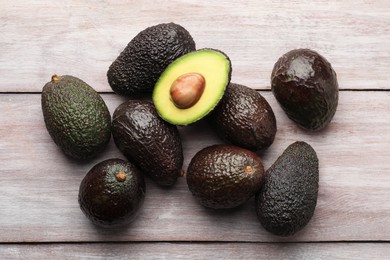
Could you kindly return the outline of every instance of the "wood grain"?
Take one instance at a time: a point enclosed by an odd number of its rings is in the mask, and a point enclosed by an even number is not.
[[[77,0],[52,1],[13,0],[0,3],[0,165],[0,259],[183,259],[390,259],[390,225],[390,170],[388,145],[390,141],[390,89],[389,84],[390,50],[390,2],[385,0],[327,1],[248,0],[244,1],[128,0],[109,1]],[[77,203],[78,187],[86,172],[95,164],[105,159],[122,156],[111,141],[106,150],[93,160],[83,163],[66,158],[53,143],[44,126],[40,103],[40,92],[53,73],[74,75],[82,79],[103,94],[111,112],[125,99],[111,93],[106,77],[107,68],[132,38],[144,28],[163,22],[177,22],[189,30],[199,48],[209,47],[219,49],[228,54],[233,64],[232,82],[243,84],[261,91],[273,108],[277,118],[278,130],[274,144],[268,150],[259,153],[267,169],[289,144],[300,139],[311,144],[317,152],[320,162],[320,186],[318,202],[314,216],[307,226],[293,237],[283,238],[272,236],[263,229],[255,216],[253,198],[238,209],[219,211],[202,208],[191,195],[183,177],[171,190],[158,187],[148,179],[146,200],[136,220],[127,228],[119,230],[105,230],[94,227],[81,212]],[[305,47],[316,50],[330,61],[337,74],[341,90],[339,106],[335,118],[325,130],[313,133],[302,130],[289,120],[280,108],[269,90],[271,71],[276,60],[284,53],[292,49]],[[185,155],[184,170],[196,151],[206,146],[222,142],[204,121],[191,126],[180,128]]]
[[[388,259],[390,255],[390,247],[385,243],[379,243],[375,244],[369,243],[267,243],[212,243],[208,244],[202,243],[117,243],[113,244],[103,243],[96,243],[90,244],[45,244],[23,245],[0,245],[0,258],[9,260],[16,259],[23,259],[27,256],[31,259],[102,259],[106,260],[113,259],[178,259],[182,260],[189,259],[229,259],[233,260],[238,259],[335,259],[346,260],[353,259],[358,260],[375,259]]]
[[[306,228],[293,237],[287,238],[274,237],[265,231],[256,219],[253,200],[234,210],[216,211],[203,208],[192,197],[183,178],[171,189],[163,189],[148,180],[145,204],[135,222],[126,229],[118,230],[104,230],[96,228],[84,217],[77,203],[78,187],[82,178],[95,163],[107,158],[122,157],[113,143],[97,158],[87,163],[78,163],[66,158],[53,143],[45,128],[41,111],[39,94],[0,94],[0,166],[0,221],[1,225],[0,242],[47,242],[130,241],[235,241],[260,242],[335,241],[390,241],[390,206],[388,202],[390,177],[388,160],[390,153],[388,148],[390,127],[390,93],[385,91],[369,92],[369,96],[364,92],[344,91],[340,93],[340,103],[334,120],[324,131],[313,133],[307,132],[294,125],[284,114],[269,91],[261,91],[274,109],[278,124],[278,130],[275,141],[267,151],[260,154],[267,169],[288,145],[297,140],[303,140],[311,144],[317,152],[320,162],[320,187],[318,203],[314,216]],[[196,125],[180,128],[184,147],[185,169],[193,155],[200,149],[208,145],[222,142],[204,121]],[[111,112],[124,100],[113,94],[103,94]]]
[[[292,49],[305,47],[314,49],[326,57],[332,64],[338,75],[340,88],[345,89],[389,89],[388,78],[390,63],[390,2],[386,0],[372,1],[289,1],[285,0],[277,1],[205,1],[164,0],[156,1],[134,1],[122,0],[118,1],[66,0],[59,3],[52,1],[13,0],[1,2],[0,17],[1,34],[0,41],[1,50],[0,59],[0,92],[39,92],[53,73],[74,75],[84,80],[100,91],[111,91],[106,79],[106,73],[109,66],[131,39],[139,32],[149,26],[164,22],[176,22],[188,29],[197,43],[197,48],[210,47],[220,49],[230,56],[233,66],[232,81],[260,89],[269,88],[271,71],[276,60],[284,53]]]

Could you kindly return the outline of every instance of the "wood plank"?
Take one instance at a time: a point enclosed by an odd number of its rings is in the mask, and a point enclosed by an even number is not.
[[[340,104],[334,120],[323,132],[309,133],[295,126],[284,114],[269,91],[261,91],[273,108],[277,118],[278,130],[274,144],[266,151],[260,154],[267,169],[289,144],[297,140],[304,140],[311,144],[317,152],[320,160],[320,187],[318,203],[313,219],[304,230],[289,238],[274,237],[265,231],[256,219],[253,200],[234,210],[216,211],[203,208],[192,197],[183,178],[171,189],[160,188],[148,180],[146,201],[136,221],[125,230],[104,230],[95,228],[83,215],[77,203],[78,187],[82,178],[95,162],[114,157],[122,157],[113,143],[98,158],[86,163],[78,163],[66,158],[52,142],[44,126],[41,110],[39,94],[0,94],[0,101],[0,185],[1,225],[0,242],[131,241],[251,241],[259,242],[296,241],[390,241],[390,205],[388,201],[390,194],[390,167],[388,163],[390,136],[390,92],[364,92],[344,91],[340,92]],[[181,128],[186,168],[193,155],[202,147],[221,142],[204,122],[195,125]],[[103,94],[111,112],[125,99],[113,94]]]
[[[106,73],[110,64],[133,37],[140,31],[149,26],[164,22],[175,22],[181,24],[191,32],[199,48],[208,47],[220,49],[229,55],[233,64],[232,81],[256,88],[269,88],[271,71],[276,60],[284,53],[295,48],[307,47],[316,50],[325,56],[333,65],[338,75],[340,88],[347,89],[389,89],[388,69],[390,65],[390,34],[389,30],[390,18],[390,2],[386,0],[370,1],[317,1],[313,2],[281,1],[263,1],[261,5],[255,0],[241,2],[224,0],[212,2],[202,0],[194,2],[181,0],[163,1],[84,1],[64,0],[60,5],[54,1],[14,0],[16,1],[2,1],[0,12],[1,38],[0,73],[3,77],[0,83],[0,92],[39,92],[53,73],[69,74],[79,77],[100,91],[111,91],[106,79]]]
[[[189,259],[288,259],[343,259],[347,260],[352,259],[388,259],[390,256],[390,247],[388,243],[275,243],[96,243],[90,244],[26,244],[0,245],[0,258],[5,259],[24,259],[27,255],[29,259],[139,259],[178,259],[182,260]]]

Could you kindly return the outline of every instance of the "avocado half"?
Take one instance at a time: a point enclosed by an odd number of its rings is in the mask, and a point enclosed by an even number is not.
[[[184,55],[172,62],[161,75],[154,88],[152,98],[159,115],[165,120],[172,124],[179,125],[187,125],[195,122],[202,118],[215,108],[223,96],[227,87],[230,82],[232,69],[229,57],[224,53],[215,49],[201,49]]]

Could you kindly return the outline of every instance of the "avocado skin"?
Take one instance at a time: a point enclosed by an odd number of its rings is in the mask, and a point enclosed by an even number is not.
[[[315,151],[310,145],[302,141],[298,141],[290,145],[276,161],[266,172],[264,185],[256,195],[255,203],[256,211],[259,221],[266,230],[276,235],[283,236],[291,236],[303,228],[310,220],[313,215],[317,201],[319,183],[319,172],[318,159]]]
[[[59,76],[59,81],[49,81],[43,88],[41,96],[41,103],[45,125],[54,142],[61,148],[66,155],[79,160],[84,160],[89,159],[97,155],[108,143],[111,137],[111,116],[107,107],[104,101],[101,97],[93,88],[83,81],[75,77],[69,75]]]
[[[337,76],[330,63],[322,56],[313,50],[305,49],[296,49],[284,54],[275,64],[271,76],[271,86],[273,94],[289,118],[305,129],[312,130],[319,130],[327,126],[332,119],[336,111],[338,103],[338,87]]]
[[[230,82],[232,73],[232,64],[228,55],[220,50],[212,48],[203,48],[191,52],[177,59],[168,66],[159,79],[156,84],[153,92],[152,99],[160,116],[169,123],[180,126],[185,126],[193,124],[200,120],[209,116],[221,100],[226,89]],[[222,84],[211,84],[210,81],[208,87],[213,89],[214,94],[219,93],[218,97],[210,97],[210,95],[202,94],[197,104],[206,98],[208,100],[207,104],[203,104],[202,108],[202,113],[197,113],[193,111],[191,113],[187,113],[192,107],[185,109],[179,109],[178,112],[172,111],[169,105],[167,106],[165,101],[175,107],[171,96],[163,96],[159,93],[167,93],[168,91],[164,92],[160,91],[162,81],[167,77],[171,70],[177,70],[174,68],[181,67],[186,69],[189,68],[193,68],[191,72],[201,74],[205,77],[205,81],[208,82],[209,78],[203,74],[209,67],[205,67],[201,64],[212,63],[213,58],[211,55],[215,55],[215,53],[224,57],[227,63],[227,70],[224,72],[217,72],[213,71],[214,74],[218,74],[222,78],[226,78],[226,83]],[[194,57],[204,57],[205,53],[210,54],[207,58],[200,59],[201,61],[200,65],[192,67],[185,59],[193,61]],[[185,120],[176,119],[181,116],[179,115],[179,113],[184,112],[192,116],[186,116]],[[224,64],[213,65],[218,68],[225,68]]]
[[[195,43],[189,32],[183,26],[173,23],[164,23],[149,27],[137,34],[128,44],[116,59],[110,66],[107,73],[108,82],[114,92],[121,95],[128,96],[141,93],[148,93],[152,92],[153,88],[161,74],[170,63],[177,58],[191,51],[195,51]]]
[[[183,154],[181,140],[177,127],[168,123],[159,117],[155,108],[151,102],[144,100],[130,100],[120,105],[113,113],[112,131],[114,141],[119,150],[143,172],[151,177],[158,184],[164,186],[172,186],[176,181],[181,172],[183,161]]]
[[[117,158],[106,160],[95,165],[87,174],[83,179],[80,185],[78,199],[81,210],[95,225],[103,227],[115,227],[127,225],[134,220],[144,202],[146,187],[144,179],[140,171],[131,163]],[[126,180],[122,182],[116,179],[115,174],[120,171],[126,172]]]
[[[203,149],[196,153],[189,164],[186,175],[187,182],[189,189],[193,195],[198,200],[200,204],[206,207],[215,209],[232,208],[236,207],[244,203],[256,194],[263,183],[264,177],[264,168],[261,159],[254,153],[246,149],[231,145],[220,144],[210,146]],[[247,166],[252,167],[252,172],[249,174],[245,172]]]
[[[239,84],[230,83],[226,90],[222,100],[212,113],[210,117],[210,121],[219,136],[235,145],[255,151],[266,149],[273,143],[277,129],[276,119],[272,108],[263,96],[255,90]]]

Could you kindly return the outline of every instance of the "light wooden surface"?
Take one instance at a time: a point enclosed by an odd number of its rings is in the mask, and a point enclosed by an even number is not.
[[[198,48],[209,47],[220,49],[228,54],[233,64],[232,80],[257,88],[268,88],[270,75],[273,65],[280,56],[291,49],[302,47],[313,48],[325,56],[333,65],[339,76],[340,87],[344,89],[388,89],[390,25],[390,2],[386,0],[372,1],[290,1],[286,0],[280,1],[232,1],[228,0],[214,1],[199,0],[195,1],[173,0],[116,1],[66,0],[59,3],[51,1],[16,0],[10,1],[2,0],[0,13],[1,35],[0,76],[1,74],[0,91],[41,91],[42,85],[47,82],[53,73],[74,75],[80,77],[100,91],[110,91],[106,78],[107,69],[120,52],[137,33],[147,27],[162,22],[176,22],[188,29],[196,42]]]
[[[124,259],[132,258],[141,259],[332,259],[390,259],[390,148],[390,86],[390,1],[384,1],[188,1],[61,1],[16,1],[0,1],[0,76],[0,229],[0,259],[20,259],[28,256],[33,259],[67,259],[71,258]],[[292,237],[282,238],[272,236],[263,229],[255,216],[253,199],[235,210],[214,211],[203,208],[191,196],[183,176],[172,189],[164,189],[147,180],[147,191],[145,203],[137,219],[127,229],[105,230],[96,228],[84,217],[77,203],[78,187],[82,178],[93,165],[105,159],[122,156],[113,143],[97,158],[85,163],[78,163],[66,158],[53,143],[44,126],[40,103],[40,91],[53,73],[76,75],[100,91],[111,112],[126,99],[112,93],[106,79],[107,68],[127,43],[141,30],[156,23],[172,21],[181,24],[189,30],[199,47],[219,48],[230,56],[233,66],[232,81],[258,89],[271,105],[277,118],[278,130],[274,144],[260,155],[267,169],[289,144],[297,140],[303,140],[311,144],[317,152],[320,162],[320,186],[318,203],[314,216],[306,228]],[[278,57],[288,50],[300,47],[309,47],[323,54],[332,64],[337,73],[341,90],[339,106],[334,119],[325,130],[313,133],[300,129],[286,117],[269,90],[269,79],[272,68]],[[180,129],[184,147],[185,169],[194,154],[203,147],[223,141],[216,137],[205,121]]]
[[[26,259],[26,256],[36,259],[100,259],[104,260],[117,259],[173,259],[182,260],[205,259],[226,259],[233,260],[246,259],[336,259],[345,260],[388,259],[390,252],[390,247],[385,243],[367,244],[369,243],[307,243],[303,244],[297,243],[287,243],[281,244],[269,243],[265,244],[243,243],[198,243],[194,242],[190,243],[173,243],[163,242],[161,243],[121,243],[63,244],[10,245],[4,246],[0,245],[0,256],[7,260],[18,259]]]

